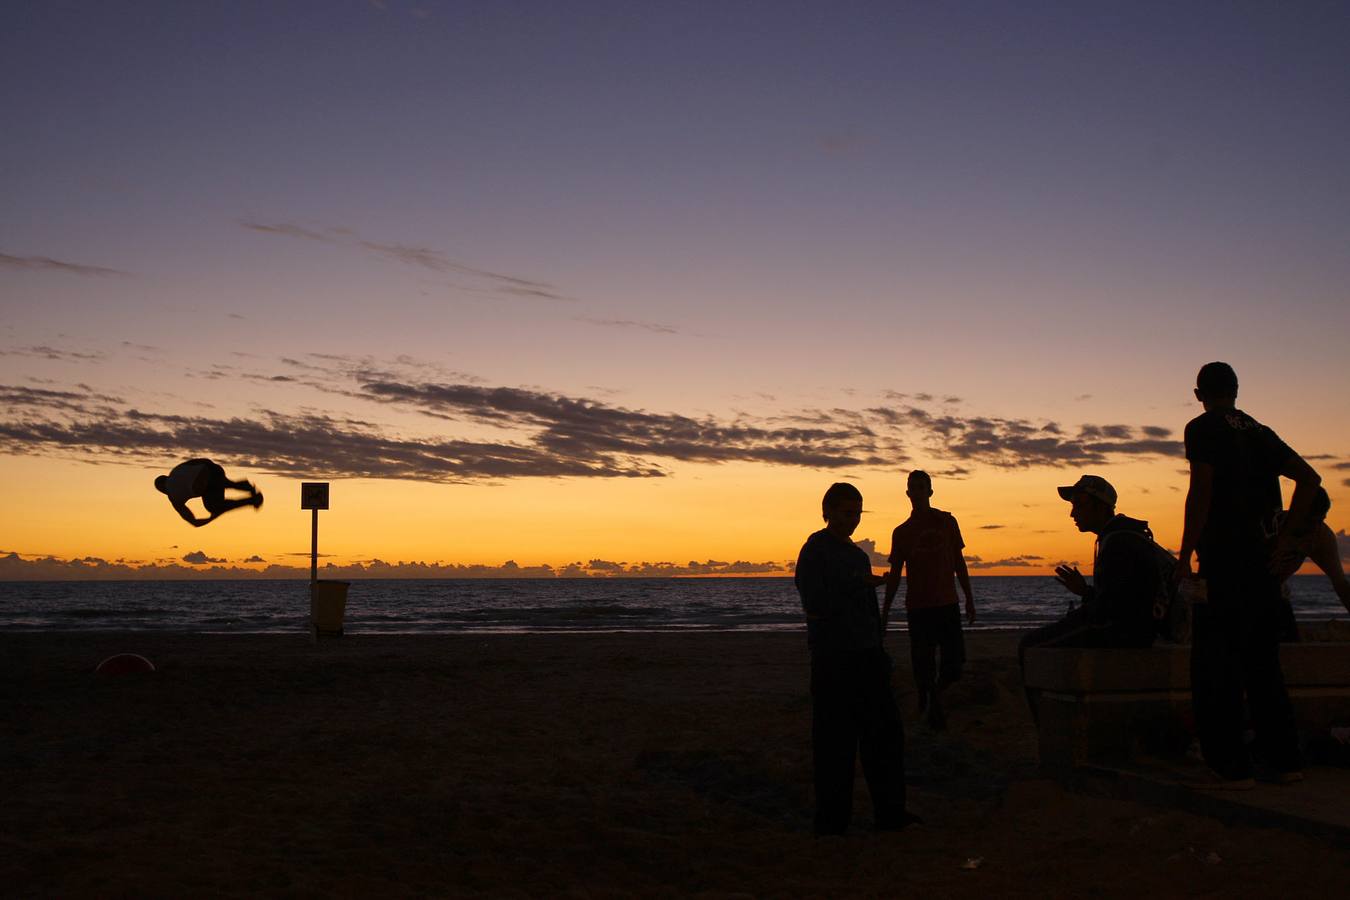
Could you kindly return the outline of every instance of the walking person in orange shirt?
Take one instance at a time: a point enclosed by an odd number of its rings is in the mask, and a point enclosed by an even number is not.
[[[894,530],[882,617],[883,631],[899,586],[902,568],[906,577],[905,603],[914,679],[919,695],[919,714],[934,730],[945,728],[945,714],[939,698],[943,689],[960,678],[965,656],[960,607],[956,591],[956,581],[964,592],[967,622],[974,625],[976,613],[967,566],[962,551],[964,544],[956,518],[950,513],[931,506],[932,484],[929,474],[917,469],[908,475],[906,492],[912,504],[912,515]],[[941,662],[936,661],[940,649]]]

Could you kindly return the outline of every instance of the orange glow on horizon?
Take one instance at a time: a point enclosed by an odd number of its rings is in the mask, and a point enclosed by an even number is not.
[[[720,466],[684,466],[667,479],[523,480],[497,485],[446,485],[360,480],[333,481],[332,509],[320,513],[320,566],[416,563],[496,568],[511,560],[524,569],[546,565],[556,571],[597,560],[631,569],[646,564],[776,564],[778,570],[725,573],[744,576],[782,576],[808,534],[820,527],[819,498],[832,476],[779,467],[732,464]],[[209,569],[212,564],[183,562],[191,552],[226,567],[263,572],[268,565],[308,568],[310,514],[299,508],[299,481],[240,469],[229,474],[256,480],[268,498],[262,510],[239,509],[200,529],[190,528],[149,484],[156,472],[134,466],[88,464],[31,457],[6,457],[11,496],[0,516],[1,550],[26,558],[86,558]],[[1049,575],[1060,561],[1090,570],[1094,537],[1077,532],[1054,488],[1070,479],[1046,469],[986,470],[963,480],[936,478],[934,505],[952,512],[960,522],[973,575]],[[1174,461],[1111,466],[1111,478],[1121,496],[1119,512],[1149,521],[1160,544],[1176,549],[1185,479]],[[867,471],[855,480],[865,495],[865,513],[854,540],[871,542],[883,572],[891,530],[910,513],[900,472]],[[1329,524],[1343,529],[1336,504]],[[719,577],[717,572],[695,571],[688,577]]]

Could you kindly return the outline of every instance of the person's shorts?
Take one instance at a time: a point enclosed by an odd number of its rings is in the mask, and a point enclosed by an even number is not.
[[[229,482],[222,466],[208,460],[202,460],[203,472],[198,477],[198,482],[201,486],[201,495],[203,504],[208,512],[217,512],[219,507],[225,503],[224,492]]]
[[[911,650],[915,660],[916,678],[921,677],[926,683],[938,672],[929,672],[929,662],[935,649],[941,648],[941,661],[940,676],[945,683],[959,679],[965,659],[965,652],[960,605],[950,604],[938,607],[911,609],[906,612]]]

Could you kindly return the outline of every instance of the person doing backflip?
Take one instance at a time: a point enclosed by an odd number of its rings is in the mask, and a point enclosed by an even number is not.
[[[193,458],[177,465],[166,475],[159,475],[154,482],[156,489],[167,496],[174,508],[183,519],[196,528],[207,524],[226,512],[244,506],[260,508],[263,502],[263,494],[250,481],[233,481],[228,479],[223,468],[209,459]],[[199,496],[209,516],[205,518],[198,518],[187,505],[187,501]],[[225,499],[226,489],[248,492],[249,497]]]

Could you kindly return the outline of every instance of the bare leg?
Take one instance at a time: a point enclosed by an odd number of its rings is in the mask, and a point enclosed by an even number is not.
[[[234,481],[226,480],[225,484],[226,488],[249,493],[248,497],[235,502],[239,505],[251,505],[256,509],[260,508],[263,502],[263,495],[252,482],[246,480]]]
[[[214,498],[207,507],[208,512],[214,517],[218,517],[224,513],[243,506],[256,506],[260,505],[255,495],[245,498],[234,499]]]

